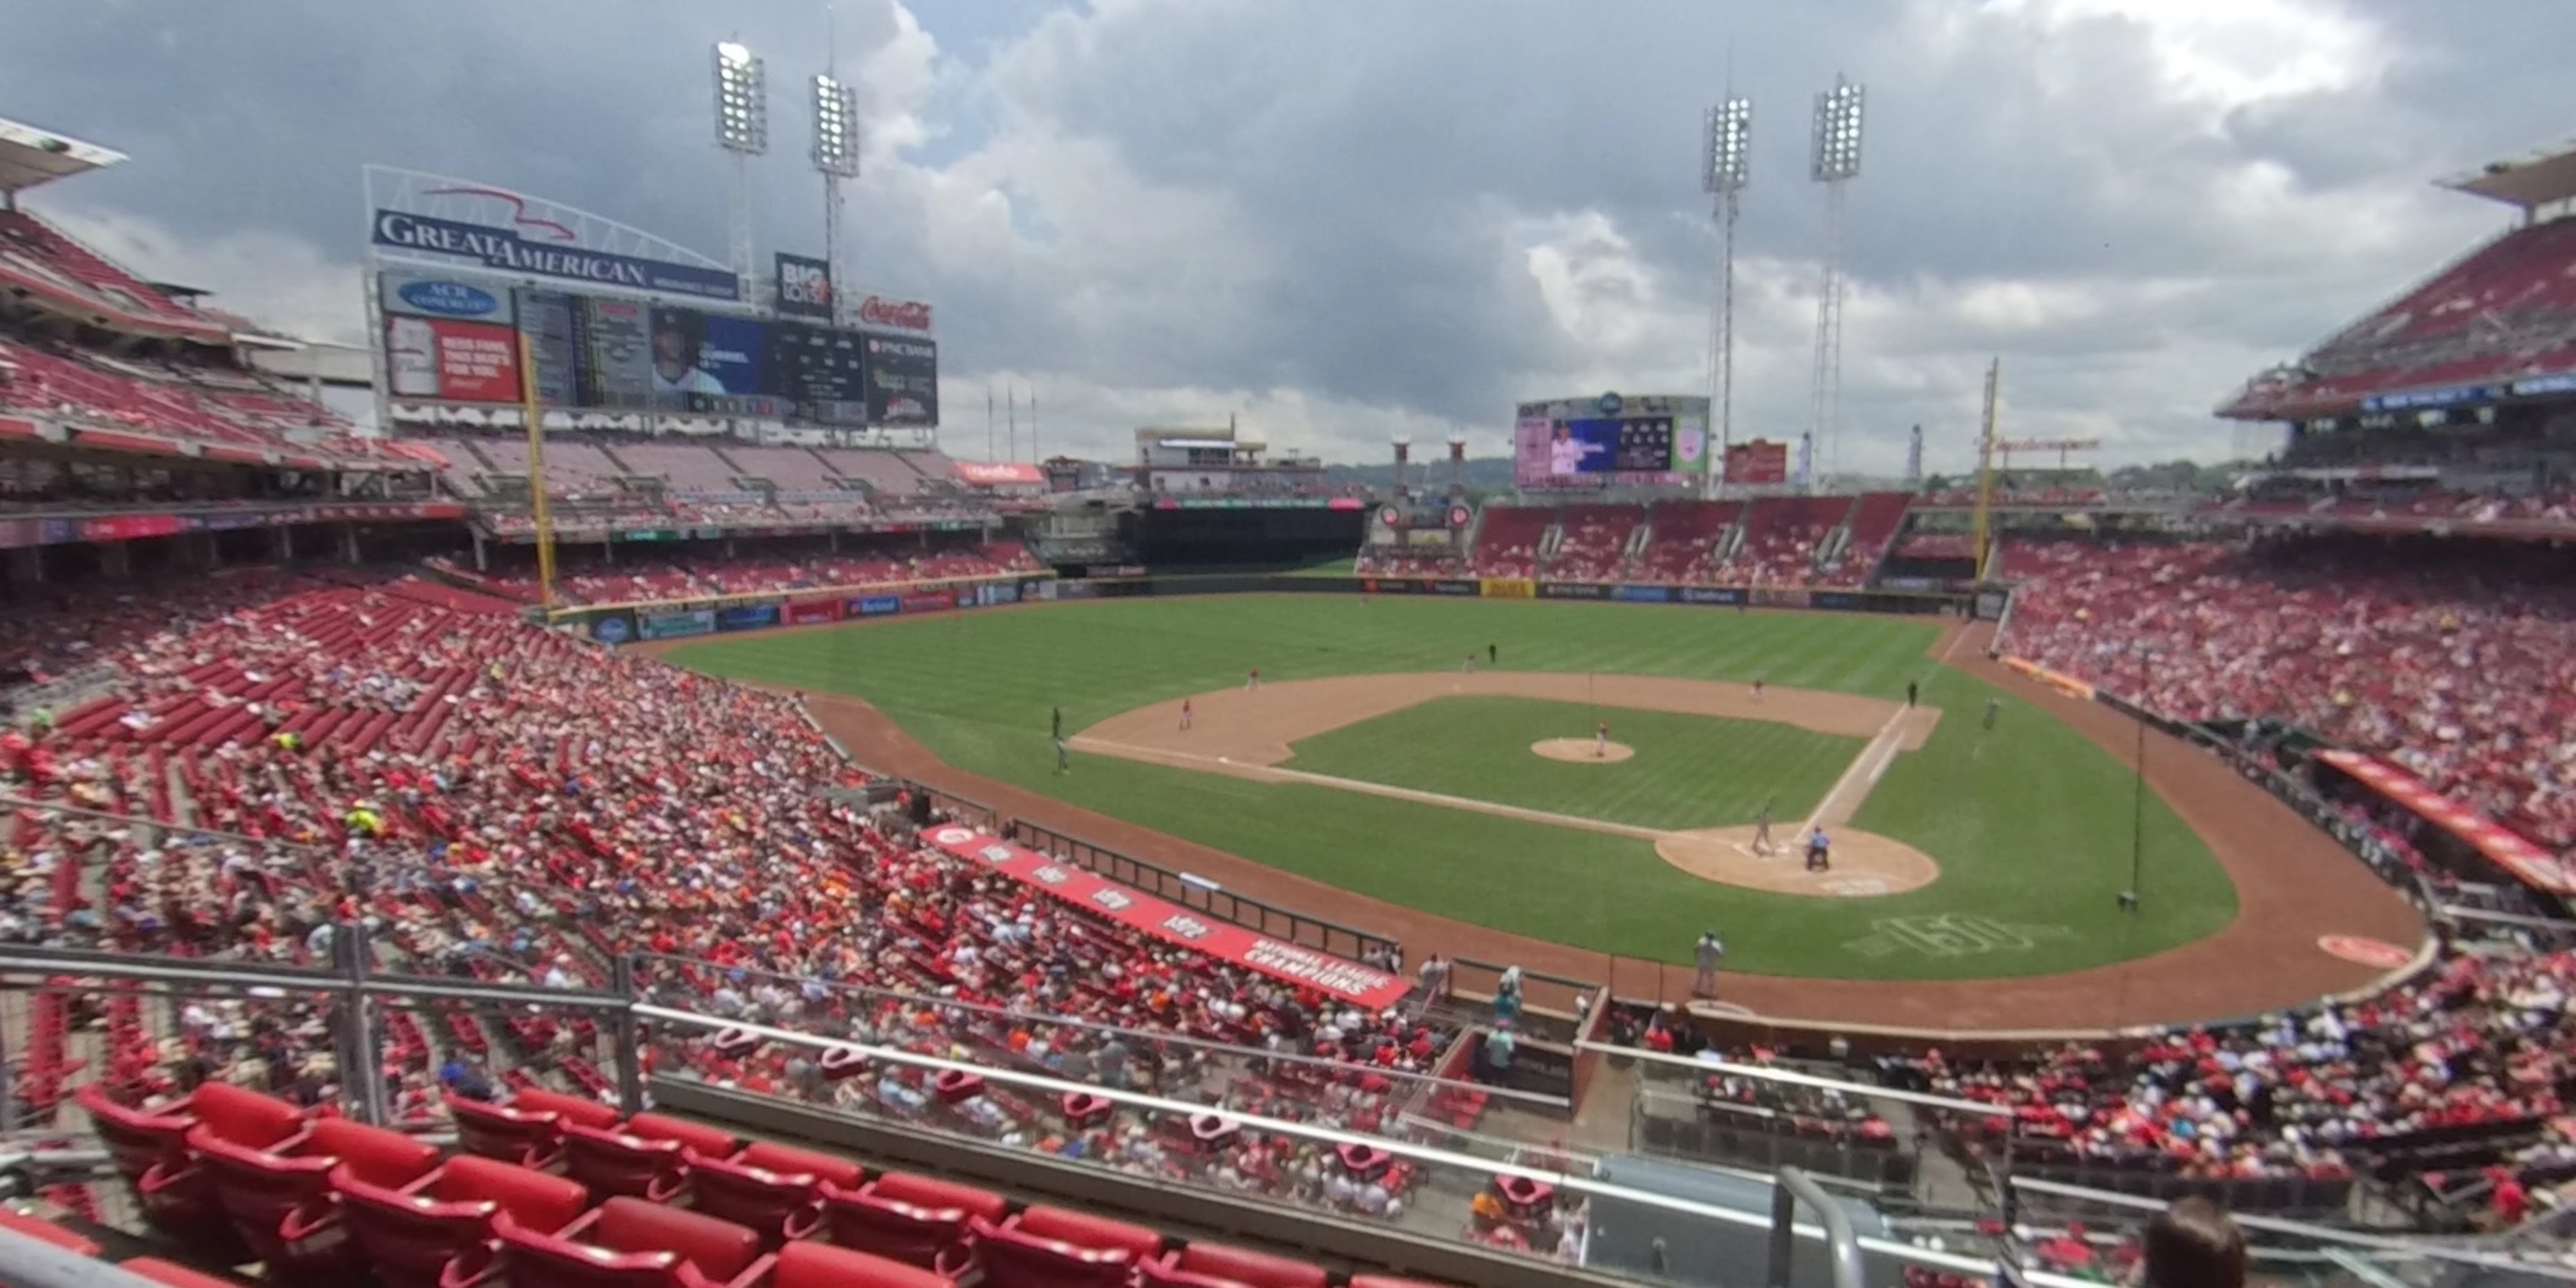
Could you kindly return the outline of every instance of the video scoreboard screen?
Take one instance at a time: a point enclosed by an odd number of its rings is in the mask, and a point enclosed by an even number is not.
[[[1591,487],[1610,483],[1631,484],[1669,483],[1705,469],[1706,399],[1647,397],[1627,399],[1606,395],[1598,399],[1521,405],[1516,428],[1516,482],[1525,487]]]

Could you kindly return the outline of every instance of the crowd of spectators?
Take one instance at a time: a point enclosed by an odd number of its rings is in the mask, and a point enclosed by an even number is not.
[[[734,686],[519,623],[506,602],[411,579],[323,585],[277,576],[242,577],[205,589],[187,612],[92,638],[91,654],[117,671],[107,692],[68,711],[20,711],[0,743],[0,784],[47,807],[15,811],[0,844],[0,933],[15,941],[305,964],[329,961],[342,926],[365,924],[381,970],[601,987],[611,955],[649,952],[654,995],[714,1012],[1233,1105],[1373,1128],[1456,1036],[1407,1012],[1365,1012],[1079,912],[914,841],[908,823],[835,792],[864,782],[803,719],[793,698]],[[300,1002],[210,1001],[180,1031],[156,1036],[128,1024],[113,1035],[113,1077],[139,1087],[220,1076],[311,1101],[335,1095],[340,1073]],[[590,1026],[529,1017],[394,1014],[385,1079],[400,1113],[434,1113],[438,1084],[535,1083],[607,1094]],[[791,1056],[735,1058],[704,1047],[690,1054],[708,1076],[773,1087],[810,1085]]]
[[[2353,748],[2385,756],[2452,796],[2555,847],[2576,844],[2576,693],[2576,586],[2565,553],[2547,548],[2437,542],[2322,539],[2254,544],[2077,541],[2008,547],[2007,571],[2028,578],[2017,593],[2004,649],[2182,720],[2274,717]]]
[[[587,560],[558,569],[556,592],[561,602],[595,604],[802,591],[830,587],[926,583],[1017,574],[1038,575],[1049,571],[1017,542],[925,546],[910,538],[872,544],[845,540],[841,553],[815,541],[774,543],[755,553],[727,557],[715,554],[621,554],[613,561]],[[536,573],[524,567],[480,574],[441,560],[440,571],[520,602],[536,602]]]

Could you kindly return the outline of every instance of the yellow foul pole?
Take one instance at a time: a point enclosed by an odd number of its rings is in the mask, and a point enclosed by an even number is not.
[[[1985,383],[1979,454],[1978,478],[1972,538],[1977,573],[1982,578],[1987,572],[1993,537],[1991,515],[1993,491],[1993,457],[1996,443],[2000,374],[2000,357],[1991,360]]]
[[[550,619],[556,607],[554,538],[544,473],[543,452],[543,410],[540,402],[533,345],[529,334],[523,329],[519,337],[519,356],[523,387],[522,418],[526,439],[542,603]]]

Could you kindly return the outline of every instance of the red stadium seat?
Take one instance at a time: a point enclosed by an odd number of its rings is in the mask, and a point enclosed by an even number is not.
[[[612,1127],[620,1116],[615,1109],[595,1101],[533,1088],[520,1092],[504,1106],[449,1096],[448,1103],[458,1125],[461,1148],[469,1153],[528,1166],[549,1166],[559,1152],[562,1129],[568,1123],[600,1128]]]
[[[955,1278],[890,1259],[823,1243],[799,1242],[780,1248],[768,1288],[954,1288]]]
[[[592,1210],[558,1233],[532,1232],[503,1217],[494,1218],[498,1255],[490,1255],[491,1245],[477,1245],[485,1255],[459,1259],[440,1280],[444,1288],[475,1288],[507,1282],[515,1288],[749,1288],[768,1274],[773,1262],[761,1253],[758,1235],[746,1228],[699,1214],[628,1197],[617,1197]]]
[[[251,1148],[223,1138],[202,1123],[189,1136],[221,1205],[270,1280],[342,1284],[356,1274],[360,1252],[339,1225],[341,1209],[332,1192],[331,1177],[335,1169],[368,1184],[394,1189],[415,1182],[438,1164],[437,1149],[401,1133],[335,1118],[316,1119],[308,1130],[271,1148]]]
[[[755,1229],[769,1246],[811,1236],[821,1225],[820,1176],[807,1171],[779,1171],[734,1159],[710,1159],[691,1151],[686,1154],[692,1209]]]
[[[1252,1288],[1324,1288],[1330,1277],[1323,1268],[1294,1259],[1216,1243],[1194,1242],[1179,1251],[1140,1264],[1139,1285],[1188,1282],[1177,1278],[1182,1275],[1248,1285]]]
[[[1032,1206],[1008,1223],[1013,1227],[1045,1239],[1059,1240],[1088,1248],[1120,1248],[1132,1254],[1139,1263],[1159,1255],[1165,1242],[1160,1230],[1058,1207]]]
[[[588,1191],[572,1180],[477,1156],[461,1154],[410,1185],[394,1189],[366,1182],[344,1168],[331,1177],[348,1231],[388,1288],[421,1288],[436,1284],[447,1263],[491,1236],[495,1218],[504,1212],[522,1228],[551,1231],[565,1227],[589,1205]]]
[[[714,1158],[729,1157],[739,1147],[740,1139],[719,1129],[663,1115],[647,1112],[636,1114],[625,1122],[624,1129],[628,1134],[648,1139],[677,1141],[700,1156]]]
[[[301,1129],[304,1119],[295,1108],[281,1101],[220,1083],[202,1085],[186,1099],[186,1117],[121,1117],[117,1131],[132,1131],[129,1148],[137,1154],[173,1124],[182,1123],[179,1151],[151,1164],[136,1181],[137,1198],[149,1222],[207,1259],[236,1265],[251,1255],[215,1190],[214,1173],[200,1162],[200,1138],[225,1142],[256,1151],[284,1141]]]
[[[684,1142],[674,1139],[658,1139],[633,1134],[620,1127],[602,1129],[572,1123],[564,1128],[562,1143],[566,1174],[604,1196],[643,1197],[657,1203],[673,1201],[685,1189],[687,1173]]]
[[[1128,1282],[1138,1254],[1128,1246],[1089,1246],[1033,1232],[1014,1223],[998,1226],[979,1216],[970,1219],[974,1253],[986,1288],[1118,1288]]]
[[[966,1252],[969,1220],[1001,1221],[1007,1211],[1007,1200],[989,1191],[906,1173],[890,1173],[854,1191],[827,1180],[819,1186],[829,1236],[834,1243],[921,1267],[961,1274],[968,1263]]]

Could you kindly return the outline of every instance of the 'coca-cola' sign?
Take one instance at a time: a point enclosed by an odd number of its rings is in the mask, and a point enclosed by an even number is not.
[[[859,305],[858,316],[862,324],[926,333],[932,331],[932,306],[924,302],[891,300],[871,294]]]

